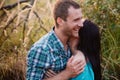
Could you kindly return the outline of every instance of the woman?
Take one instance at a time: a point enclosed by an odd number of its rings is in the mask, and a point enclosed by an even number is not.
[[[75,38],[71,39],[70,42],[71,49],[74,56],[74,58],[79,58],[75,55],[74,54],[84,54],[84,55],[86,59],[86,65],[83,72],[79,74],[79,75],[75,77],[70,79],[71,80],[101,80],[101,74],[100,59],[100,38],[99,29],[97,25],[96,25],[92,22],[88,20],[85,20],[83,24],[84,25],[83,28],[82,27],[79,31],[79,40],[77,37],[77,39]],[[53,71],[49,70],[46,75],[49,77],[56,75]]]
[[[78,42],[79,42],[77,46],[77,50],[73,49],[72,48],[72,52],[79,51],[80,54],[82,53],[80,51],[82,51],[85,56],[86,60],[86,63],[85,70],[80,74],[76,77],[71,79],[72,80],[101,80],[101,74],[100,59],[100,35],[98,26],[96,25],[92,22],[88,20],[85,20],[83,26],[84,24],[83,29],[82,27],[79,31],[79,37],[80,37]]]

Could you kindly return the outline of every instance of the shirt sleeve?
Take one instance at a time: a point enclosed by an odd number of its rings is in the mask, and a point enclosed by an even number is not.
[[[36,47],[32,47],[30,51],[28,52],[27,61],[27,71],[26,80],[42,80],[46,69],[49,68],[50,64],[50,57],[49,59],[48,55],[46,51],[41,49],[42,48]]]

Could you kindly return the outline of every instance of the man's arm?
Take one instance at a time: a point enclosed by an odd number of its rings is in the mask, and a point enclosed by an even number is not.
[[[69,80],[70,78],[77,76],[79,74],[84,70],[85,63],[84,60],[83,61],[80,59],[81,56],[80,55],[76,55],[79,56],[79,59],[77,58],[76,60],[75,56],[73,56],[68,61],[66,66],[66,69],[61,72],[59,74],[55,74],[54,72],[49,73],[48,76],[50,78],[44,79],[44,80]],[[82,57],[84,57],[83,55]],[[82,59],[83,59],[83,58]]]
[[[42,50],[40,50],[42,49],[35,46],[33,46],[28,53],[27,60],[27,67],[26,80],[42,80],[45,72],[45,69],[50,66],[49,62],[50,60],[47,54],[46,55],[46,51]]]

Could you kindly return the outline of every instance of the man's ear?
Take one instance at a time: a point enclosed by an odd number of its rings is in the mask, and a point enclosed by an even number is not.
[[[62,25],[64,21],[62,18],[58,17],[57,20],[58,25]]]

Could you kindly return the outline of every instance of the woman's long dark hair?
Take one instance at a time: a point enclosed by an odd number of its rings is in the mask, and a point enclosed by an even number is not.
[[[78,45],[78,49],[82,51],[84,54],[87,59],[88,57],[88,59],[92,65],[93,70],[94,72],[95,80],[101,80],[101,73],[100,58],[100,38],[99,27],[92,22],[88,20],[85,20],[84,24],[82,25],[84,25],[83,28],[82,27],[79,31],[80,40]]]

